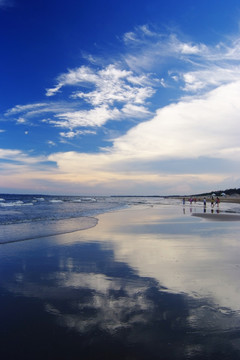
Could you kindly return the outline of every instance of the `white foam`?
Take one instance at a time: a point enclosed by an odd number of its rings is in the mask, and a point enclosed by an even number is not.
[[[23,206],[31,206],[34,204],[32,203],[25,203],[21,201],[16,201],[14,202],[0,202],[0,206],[3,207],[8,207]]]
[[[97,199],[93,198],[88,197],[90,198],[85,197],[87,198],[82,198],[82,201],[89,201],[96,202],[96,200]]]

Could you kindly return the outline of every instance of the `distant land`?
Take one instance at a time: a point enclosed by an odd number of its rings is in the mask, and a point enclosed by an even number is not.
[[[229,189],[223,190],[218,190],[207,192],[202,193],[194,194],[176,195],[178,194],[172,195],[111,195],[111,197],[154,197],[167,198],[171,197],[176,198],[180,197],[179,198],[191,196],[198,197],[211,196],[213,195],[218,196],[222,196],[223,194],[227,196],[239,195],[240,197],[240,188],[233,188]]]
[[[222,196],[223,194],[227,196],[229,196],[240,195],[240,188],[233,188],[229,189],[223,190],[218,190],[207,192],[195,194],[181,195],[172,195],[169,197],[181,197],[181,198],[185,196],[193,196],[197,197],[210,196],[214,195],[217,196]]]
[[[194,194],[197,196],[204,196],[204,195],[206,196],[215,194],[217,196],[221,196],[223,194],[230,195],[228,196],[235,195],[240,195],[240,188],[230,188],[232,189],[221,190],[217,190],[206,193],[198,194]]]

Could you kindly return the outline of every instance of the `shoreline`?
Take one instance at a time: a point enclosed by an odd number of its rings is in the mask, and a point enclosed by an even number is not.
[[[0,237],[0,246],[12,243],[16,243],[26,241],[43,238],[61,235],[68,234],[76,232],[90,229],[98,224],[98,218],[94,217],[86,216],[81,217],[73,218],[37,222],[3,225],[2,229],[2,233]]]

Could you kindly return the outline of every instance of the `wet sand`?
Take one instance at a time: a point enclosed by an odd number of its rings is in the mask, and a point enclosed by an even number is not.
[[[240,221],[240,215],[236,214],[232,215],[234,214],[212,213],[214,214],[208,213],[196,213],[191,215],[213,221]]]
[[[240,223],[236,221],[213,221],[222,218],[221,214],[206,214],[208,220],[211,215],[213,222],[192,215],[192,211],[203,211],[202,207],[191,208],[186,206],[185,213],[180,202],[176,204],[163,203],[153,207],[139,206],[100,215],[98,224],[90,229],[1,246],[0,259],[0,309],[2,315],[0,325],[1,339],[0,354],[1,358],[10,360],[18,358],[31,359],[111,359],[163,359],[174,360],[225,359],[240,360],[240,292],[239,288],[240,268],[240,244],[239,239]]]

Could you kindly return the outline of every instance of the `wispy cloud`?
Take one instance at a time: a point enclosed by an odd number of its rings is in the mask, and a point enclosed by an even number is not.
[[[63,113],[55,116],[60,120],[51,121],[51,123],[61,127],[68,127],[71,129],[78,127],[98,127],[104,125],[108,120],[124,119],[128,116],[137,117],[141,118],[149,114],[146,104],[146,100],[150,98],[156,91],[154,87],[157,83],[156,79],[153,79],[150,74],[143,74],[140,76],[131,71],[127,71],[112,63],[106,67],[99,70],[84,66],[74,70],[69,70],[68,73],[60,75],[57,80],[57,85],[53,88],[47,90],[47,96],[52,96],[58,93],[64,86],[72,86],[74,89],[71,98],[83,100],[91,109],[72,112]],[[75,87],[81,87],[82,91],[76,91]]]
[[[24,152],[20,150],[5,149],[1,149],[0,147],[0,160],[9,160],[15,163],[24,164],[34,164],[46,162],[48,161],[47,157],[41,156],[34,156],[30,154]]]
[[[123,38],[126,44],[130,47],[124,58],[129,68],[141,71],[156,71],[154,72],[165,74],[167,69],[169,77],[163,75],[165,84],[172,85],[170,79],[178,80],[181,87],[184,91],[197,91],[208,90],[220,85],[239,79],[239,68],[238,63],[240,56],[240,36],[228,37],[225,42],[221,41],[215,45],[210,46],[206,44],[180,40],[180,37],[174,33],[162,33],[150,30],[147,33],[146,28],[137,27],[134,32],[126,33]]]
[[[50,102],[36,103],[24,105],[17,105],[14,107],[6,111],[5,116],[17,119],[18,122],[19,120],[20,119],[29,120],[44,116],[47,114],[58,114],[63,112],[72,110],[76,109],[77,105],[70,101],[60,101],[62,102],[57,101],[55,102]]]
[[[96,133],[95,131],[85,130],[86,131],[78,130],[76,131],[60,132],[60,136],[66,138],[74,138],[76,136],[81,135],[85,135],[90,134],[95,135]]]
[[[31,121],[36,121],[40,120],[53,126],[62,128],[69,129],[71,135],[84,134],[81,128],[101,127],[107,122],[111,120],[120,120],[130,118],[128,117],[143,119],[150,115],[147,100],[154,95],[157,86],[163,86],[160,81],[156,79],[150,74],[137,74],[132,71],[126,70],[115,64],[111,64],[105,67],[99,68],[83,66],[79,68],[71,70],[57,78],[57,85],[53,88],[47,90],[46,97],[52,97],[65,89],[65,87],[72,87],[72,93],[68,96],[64,102],[55,101],[23,105],[18,105],[8,110],[5,114],[6,117],[15,119],[19,125]],[[47,119],[46,115],[51,115]],[[78,130],[73,133],[73,129]]]

